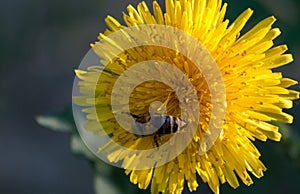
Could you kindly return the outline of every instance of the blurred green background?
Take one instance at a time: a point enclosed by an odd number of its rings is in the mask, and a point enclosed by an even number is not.
[[[104,31],[104,17],[109,14],[120,20],[127,4],[137,5],[138,0],[88,0],[84,1],[72,0],[13,0],[7,1],[1,0],[0,5],[0,54],[1,58],[0,73],[0,150],[1,154],[0,163],[0,193],[12,194],[23,193],[37,194],[42,193],[69,194],[94,193],[94,181],[98,183],[96,189],[104,194],[119,193],[150,193],[137,190],[135,185],[129,184],[129,178],[125,176],[119,176],[123,171],[109,166],[100,162],[96,163],[86,160],[86,151],[75,132],[69,130],[72,126],[72,116],[69,108],[57,115],[47,116],[58,122],[56,130],[48,130],[36,123],[35,116],[47,114],[49,112],[58,112],[71,103],[71,95],[74,76],[73,70],[78,66],[81,60],[89,49],[89,44],[95,41],[98,33]],[[300,100],[294,103],[295,108],[286,111],[295,115],[295,122],[291,127],[283,126],[284,137],[282,143],[276,143],[269,141],[267,143],[255,142],[262,154],[261,159],[269,169],[261,180],[254,179],[255,184],[250,187],[241,186],[237,191],[232,189],[226,184],[221,187],[221,193],[272,193],[277,194],[286,193],[293,194],[300,193],[300,144],[299,140],[300,130]],[[300,64],[300,0],[226,0],[229,4],[227,16],[231,21],[246,8],[251,7],[255,12],[245,30],[250,28],[259,21],[268,16],[273,15],[278,19],[275,25],[281,29],[282,35],[276,39],[276,44],[288,44],[289,52],[293,53],[295,61],[291,64],[279,69],[287,77],[300,80],[299,68]],[[206,184],[201,183],[197,193],[211,193]],[[64,131],[68,133],[57,133],[57,130]],[[293,88],[300,91],[299,85]],[[88,153],[87,158],[93,159]],[[73,155],[70,149],[77,154]],[[163,1],[157,0],[162,5]],[[147,0],[148,4],[153,1]]]

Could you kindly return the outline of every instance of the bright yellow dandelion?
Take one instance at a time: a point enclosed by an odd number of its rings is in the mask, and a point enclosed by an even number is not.
[[[153,138],[154,135],[138,136],[123,129],[116,121],[110,105],[112,89],[117,80],[124,71],[133,65],[143,61],[152,60],[164,61],[175,66],[185,74],[196,89],[197,95],[200,100],[200,113],[199,124],[192,140],[185,150],[172,160],[163,165],[143,170],[126,169],[126,174],[130,176],[130,181],[135,184],[141,189],[145,189],[151,184],[151,193],[182,193],[186,181],[190,191],[194,191],[198,188],[197,175],[208,184],[214,193],[219,193],[219,185],[228,182],[233,189],[239,186],[238,177],[244,184],[249,185],[253,183],[249,172],[258,178],[262,177],[266,168],[259,159],[260,153],[252,143],[255,139],[280,141],[281,135],[278,128],[271,121],[287,123],[292,123],[293,117],[283,112],[282,109],[292,108],[292,100],[299,98],[299,92],[287,89],[298,82],[287,78],[283,78],[281,72],[275,72],[271,70],[294,61],[291,54],[284,54],[287,50],[287,45],[273,46],[273,41],[280,33],[279,28],[272,28],[275,18],[269,17],[260,22],[247,33],[240,36],[240,32],[252,14],[252,9],[246,9],[230,26],[228,20],[224,18],[227,5],[220,0],[165,0],[166,13],[163,12],[157,1],[153,1],[153,16],[149,10],[145,2],[141,2],[136,9],[130,4],[127,9],[129,14],[124,13],[123,17],[127,27],[138,26],[144,24],[157,24],[176,27],[191,35],[201,42],[210,53],[218,66],[223,78],[226,91],[226,113],[221,133],[212,147],[203,155],[199,154],[199,143],[206,132],[211,111],[211,97],[209,88],[204,77],[186,57],[175,51],[157,46],[144,46],[127,50],[113,58],[109,58],[109,49],[118,47],[114,44],[106,50],[102,50],[97,47],[97,43],[93,45],[94,50],[107,65],[102,75],[98,77],[103,70],[98,66],[91,66],[86,70],[77,70],[76,74],[80,80],[79,85],[80,91],[84,96],[74,97],[75,104],[88,107],[81,110],[87,113],[87,121],[84,128],[102,136],[104,131],[100,131],[96,122],[100,122],[105,131],[113,141],[128,148],[141,150],[155,148],[157,140],[162,146],[173,134]],[[158,81],[149,81],[141,84],[132,91],[129,101],[130,112],[134,115],[141,115],[148,111],[150,103],[157,101],[163,102],[166,106],[167,115],[180,116],[180,110],[178,97],[174,91],[167,85]],[[124,169],[135,156],[128,156],[126,152],[122,153],[109,142],[100,149],[109,152],[108,160],[112,162],[123,162]],[[99,42],[112,33],[127,28],[108,15],[105,21],[109,29],[99,36]],[[162,76],[167,77],[172,76],[172,72],[163,72]],[[96,113],[92,111],[91,106],[96,106]]]

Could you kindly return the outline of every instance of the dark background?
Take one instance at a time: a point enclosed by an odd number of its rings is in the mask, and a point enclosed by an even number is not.
[[[129,3],[136,5],[139,0],[88,0],[84,1],[72,0],[12,0],[8,1],[0,0],[0,7],[0,114],[0,193],[12,194],[17,193],[26,193],[35,194],[42,193],[69,194],[93,193],[93,182],[92,171],[89,164],[86,160],[74,157],[69,148],[69,135],[52,131],[39,126],[35,120],[35,116],[49,112],[59,111],[71,102],[72,87],[74,76],[73,70],[78,66],[81,60],[89,49],[89,44],[95,41],[99,32],[103,32],[105,28],[104,21],[105,16],[109,14],[119,19]],[[246,29],[252,27],[255,23],[268,16],[273,15],[279,20],[275,25],[280,27],[282,34],[276,41],[277,44],[289,44],[289,52],[293,53],[296,62],[279,69],[288,77],[299,80],[300,54],[299,38],[300,22],[300,2],[296,0],[262,0],[258,1],[248,0],[228,0],[229,6],[227,17],[234,18],[245,9],[249,7],[253,8],[255,12]],[[262,161],[269,167],[265,177],[261,180],[254,179],[255,185],[249,188],[240,188],[234,193],[243,192],[254,193],[256,188],[265,188],[272,193],[300,193],[299,187],[296,183],[300,180],[300,173],[286,155],[286,150],[277,143],[269,142],[265,144],[257,143],[262,153]],[[300,124],[299,101],[296,101],[294,110],[288,110],[295,115],[295,122],[291,128],[297,134]],[[220,191],[229,193],[234,192],[225,185]],[[199,187],[198,192],[203,194],[206,187],[204,184],[202,193]],[[278,165],[274,165],[275,161],[280,161]],[[293,88],[299,90],[299,85]]]

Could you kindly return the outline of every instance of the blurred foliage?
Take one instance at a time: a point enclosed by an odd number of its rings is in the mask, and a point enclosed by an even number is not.
[[[55,131],[64,132],[70,132],[75,128],[76,128],[73,118],[71,106],[69,106],[64,110],[60,112],[56,113],[52,113],[44,115],[36,116],[36,120],[38,123],[39,124]]]
[[[285,153],[288,158],[292,161],[295,167],[299,170],[300,170],[300,140],[299,135],[295,133],[295,132],[290,126],[286,125],[282,125],[281,127],[281,131],[283,135],[282,143],[285,150]]]
[[[43,116],[37,116],[36,121],[41,125],[52,130],[60,132],[69,133],[70,135],[70,148],[73,154],[80,158],[83,158],[89,160],[94,173],[94,184],[95,194],[122,194],[126,193],[139,194],[149,193],[149,191],[142,190],[138,189],[136,185],[131,184],[129,181],[129,177],[125,174],[124,170],[110,165],[97,158],[87,147],[80,137],[80,136],[76,128],[72,114],[72,107],[68,105],[63,111],[55,113],[51,113]]]

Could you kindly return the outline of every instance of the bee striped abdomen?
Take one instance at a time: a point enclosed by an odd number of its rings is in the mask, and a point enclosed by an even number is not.
[[[180,119],[180,118],[168,115],[164,116],[165,115],[156,114],[152,115],[152,119],[150,115],[150,114],[137,115],[129,113],[135,118],[136,123],[133,126],[133,132],[135,132],[136,136],[141,137],[143,137],[153,135],[153,140],[155,144],[156,147],[159,147],[159,143],[158,139],[159,137],[164,135],[173,134],[180,131],[187,126],[187,123],[183,120]],[[157,126],[158,130],[153,132],[147,133],[146,134],[136,133],[137,132],[142,132],[143,130],[147,131],[150,128],[155,129]],[[144,125],[139,125],[138,123],[144,124],[149,122],[151,118],[152,120],[153,118],[153,123],[151,123]]]
[[[160,135],[170,134],[175,133],[180,130],[179,125],[180,127],[180,122],[181,122],[179,118],[171,116],[166,116],[165,119],[165,121],[162,126],[158,129],[157,134]]]
[[[166,135],[175,133],[179,131],[187,125],[187,123],[179,118],[177,117],[172,116],[168,115],[164,116],[165,115],[156,114],[152,115],[152,124],[147,122],[149,122],[151,118],[149,114],[137,115],[131,114],[135,119],[136,123],[133,128],[133,132],[141,132],[150,128],[155,129],[155,128],[158,130],[154,131],[156,132],[143,134],[139,133],[135,133],[136,134],[140,134],[140,136],[155,135]],[[149,123],[145,125],[139,125],[138,123],[144,124]]]

